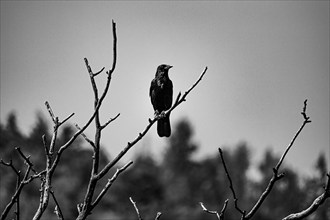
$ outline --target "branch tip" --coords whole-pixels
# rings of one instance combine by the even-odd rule
[[[136,204],[137,203],[133,201],[132,197],[129,197],[129,199],[133,205],[137,214],[139,220],[142,220],[142,218],[140,214],[139,210]]]
[[[245,216],[245,211],[241,210],[238,205],[238,199],[235,192],[232,181],[224,159],[223,152],[220,147],[219,150],[219,151],[222,163],[224,167],[226,175],[229,181],[229,187],[231,190],[234,198],[234,202],[236,210],[240,213]]]
[[[160,218],[162,214],[161,212],[157,212],[157,214],[155,220],[161,219]]]

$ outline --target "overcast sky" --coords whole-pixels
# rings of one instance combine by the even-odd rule
[[[83,58],[87,57],[94,71],[103,68],[110,69],[112,64],[112,42],[111,19],[117,23],[118,48],[118,60],[109,93],[102,109],[102,121],[121,113],[120,117],[104,131],[103,144],[113,157],[146,126],[149,118],[153,116],[153,110],[148,95],[150,83],[159,64],[164,63],[175,66],[169,72],[174,85],[174,96],[190,87],[207,65],[209,69],[203,80],[189,95],[186,102],[179,106],[171,115],[172,126],[182,117],[186,117],[194,127],[194,139],[199,145],[198,157],[217,154],[217,148],[221,146],[233,147],[245,140],[252,149],[251,154],[256,161],[268,147],[272,147],[275,153],[282,153],[303,121],[301,113],[304,99],[308,99],[307,112],[312,121],[303,131],[288,155],[286,163],[303,174],[308,174],[313,168],[313,164],[320,153],[325,153],[329,161],[329,1],[242,1],[178,2],[126,1],[122,2],[88,1],[34,1],[1,1],[1,122],[4,122],[9,112],[14,110],[17,114],[19,125],[25,133],[34,126],[37,111],[41,111],[49,119],[43,101],[49,101],[56,115],[63,119],[74,111],[75,115],[70,121],[82,126],[92,112],[93,95]],[[126,161],[143,149],[159,155],[165,150],[166,139],[158,138],[155,125],[144,139],[122,160]],[[107,76],[99,74],[98,81],[101,87]],[[93,128],[86,133],[92,137]]]

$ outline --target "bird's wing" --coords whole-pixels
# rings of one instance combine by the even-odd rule
[[[165,101],[166,101],[165,105],[166,109],[167,109],[171,108],[173,99],[173,84],[171,80],[169,79],[168,79],[166,91],[166,96]]]
[[[155,103],[155,93],[154,95],[155,89],[157,85],[156,79],[153,79],[151,82],[150,88],[149,90],[149,94],[151,101],[151,102],[154,107]]]

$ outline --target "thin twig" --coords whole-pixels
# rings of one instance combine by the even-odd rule
[[[297,213],[291,214],[284,218],[282,219],[285,220],[296,220],[305,218],[314,212],[319,208],[319,206],[323,204],[326,199],[330,197],[330,173],[328,174],[327,175],[327,181],[326,186],[323,193],[315,199],[311,205],[309,207],[302,211]]]
[[[53,191],[54,190],[50,190],[50,194],[51,194],[56,206],[55,207],[54,213],[55,213],[58,218],[59,219],[64,220],[64,217],[58,202]]]
[[[113,41],[113,59],[112,66],[111,70],[107,72],[109,76],[111,76],[115,69],[117,61],[117,41],[116,28],[116,24],[113,19],[112,21],[112,25]]]
[[[62,122],[59,122],[59,126],[61,126],[63,124],[72,117],[73,117],[75,113],[71,113],[68,117],[67,115],[67,119],[66,117]]]
[[[186,97],[197,85],[202,79],[206,72],[208,68],[209,67],[205,67],[205,68],[201,74],[196,82],[186,91],[185,92],[183,96],[181,98],[181,93],[180,91],[176,99],[176,100],[171,108],[165,112],[165,115],[167,115],[180,104],[184,101],[186,101]]]
[[[139,210],[136,204],[136,201],[135,203],[131,197],[129,197],[129,199],[133,205],[137,214],[139,220],[143,220],[143,219],[140,214]]]
[[[61,122],[60,123],[58,117],[56,117],[48,101],[45,101],[45,104],[48,111],[53,122],[57,128],[61,126],[63,124],[73,116],[74,116],[74,113],[72,113],[68,116]]]
[[[299,129],[296,133],[293,139],[292,139],[290,143],[281,157],[278,163],[275,168],[276,170],[280,170],[279,169],[284,159],[288,152],[291,148],[293,145],[293,144],[300,133],[303,129],[304,127],[307,123],[311,123],[311,120],[308,119],[311,117],[307,117],[306,113],[307,103],[307,98],[304,102],[303,112],[302,110],[301,114],[302,114],[304,119],[303,123]]]
[[[46,174],[46,170],[44,170],[38,173],[34,173],[36,174],[30,176],[29,178],[22,182],[25,184],[28,184],[29,183],[33,180],[37,178],[40,178],[42,182],[44,178],[43,176]]]
[[[231,178],[227,168],[221,148],[217,149],[219,150],[220,155],[225,171],[227,177],[229,181],[229,186],[232,192],[234,199],[235,208],[236,208],[243,216],[245,212],[240,209],[238,205],[238,199],[235,192]]]
[[[4,165],[12,168],[16,175],[19,175],[20,173],[20,171],[15,168],[12,162],[12,161],[11,159],[8,163],[4,162],[1,158],[0,161],[0,163]]]
[[[155,220],[159,220],[162,214],[161,212],[157,212]]]
[[[121,173],[127,169],[127,168],[133,164],[133,161],[129,161],[128,163],[119,169],[117,169],[115,173],[112,177],[112,178],[108,180],[107,184],[105,186],[99,194],[95,200],[92,204],[91,206],[94,207],[99,203],[102,198],[106,193],[110,187],[111,187],[113,183]]]
[[[94,149],[95,147],[95,146],[94,142],[87,137],[84,133],[83,131],[81,134],[81,135]],[[75,124],[75,126],[78,130],[82,130],[81,129],[78,124]]]
[[[223,207],[220,213],[220,220],[224,220],[224,214],[228,204],[228,201],[230,200],[226,199],[224,203]]]
[[[208,210],[202,202],[200,202],[200,204],[202,208],[202,210],[206,212],[206,213],[213,214],[217,216],[218,220],[224,220],[224,214],[228,204],[228,201],[230,200],[226,199],[223,206],[222,211],[221,209],[220,214],[216,211],[214,211]]]
[[[56,118],[52,110],[48,101],[45,101],[45,105],[49,113],[51,118],[55,125],[56,122]]]
[[[99,99],[98,96],[98,91],[96,83],[94,79],[94,75],[92,71],[87,58],[84,58],[85,64],[90,77],[91,84],[93,89],[94,95],[94,108],[96,107]]]
[[[25,156],[23,152],[21,151],[20,147],[15,147],[15,149],[19,152],[20,156],[24,159],[24,162],[30,166],[32,171],[35,173],[38,173],[34,170],[32,162],[29,160],[30,156],[29,154],[29,156]]]
[[[104,66],[101,70],[96,73],[94,73],[94,76],[96,76],[102,72],[105,68]]]
[[[114,118],[110,118],[105,124],[100,127],[102,129],[103,129],[107,126],[113,121],[117,119],[120,115],[120,113],[118,113]]]
[[[57,156],[54,161],[51,169],[54,170],[57,165],[59,162],[62,154],[76,139],[79,135],[84,132],[91,123],[95,117],[98,110],[101,105],[99,102],[94,112],[89,119],[82,128],[75,133],[65,144],[61,146],[57,153]]]
[[[204,212],[205,211],[207,213],[216,215],[218,219],[219,220],[220,220],[220,216],[218,212],[216,211],[211,211],[206,208],[202,202],[200,202],[200,204]]]
[[[91,73],[92,76],[93,74],[93,78],[94,77],[101,73],[105,68],[106,67],[104,67],[99,71],[95,73],[92,72],[94,71],[92,71],[90,66],[89,65],[89,69]]]

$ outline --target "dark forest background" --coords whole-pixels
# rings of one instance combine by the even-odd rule
[[[208,220],[216,220],[215,215],[210,215],[202,211],[199,202],[203,202],[208,209],[220,211],[225,200],[230,198],[226,213],[226,220],[240,219],[240,215],[234,208],[232,196],[223,166],[216,148],[214,155],[202,160],[194,160],[193,156],[201,146],[193,142],[193,128],[188,120],[184,119],[174,124],[172,136],[168,139],[165,153],[160,161],[156,161],[153,156],[144,151],[134,158],[134,164],[117,179],[105,197],[89,218],[97,220],[132,220],[138,219],[134,208],[128,197],[133,198],[139,209],[143,219],[155,219],[157,211],[163,212],[161,220]],[[300,211],[305,208],[319,195],[323,192],[323,186],[326,180],[327,162],[324,153],[320,152],[319,158],[315,161],[314,174],[309,177],[301,177],[295,171],[284,165],[282,171],[286,176],[276,183],[271,193],[254,218],[260,220],[267,220],[280,219],[291,213]],[[78,139],[64,154],[53,178],[53,190],[57,197],[65,219],[70,220],[77,216],[77,204],[82,202],[90,176],[92,157],[92,150],[86,144],[83,139]],[[269,148],[263,155],[263,160],[257,165],[262,178],[255,180],[248,176],[247,172],[251,163],[250,150],[246,142],[223,149],[225,158],[241,208],[250,209],[266,187],[272,175],[272,169],[279,160],[279,155],[275,155]],[[44,149],[41,137],[45,134],[50,141],[50,128],[47,121],[39,114],[34,126],[27,135],[22,134],[18,126],[16,117],[13,112],[8,117],[6,122],[0,124],[0,158],[7,162],[11,159],[15,167],[23,172],[27,168],[15,149],[18,145],[26,155],[30,155],[35,169],[40,172],[45,165],[45,158]],[[31,219],[39,204],[39,196],[40,180],[36,179],[24,188],[20,197],[21,219]],[[16,174],[8,167],[0,165],[0,214],[15,192]],[[308,218],[321,220],[330,219],[330,203],[328,199],[319,209]],[[62,129],[58,137],[57,146],[62,146],[74,133],[73,126],[69,125]],[[51,199],[47,210],[42,219],[56,219],[54,212],[55,203]],[[106,164],[112,157],[103,151],[102,156],[101,166]],[[98,192],[102,189],[107,181],[105,177],[99,185]],[[112,177],[116,169],[108,172],[108,178]],[[9,219],[15,218],[13,212]]]

